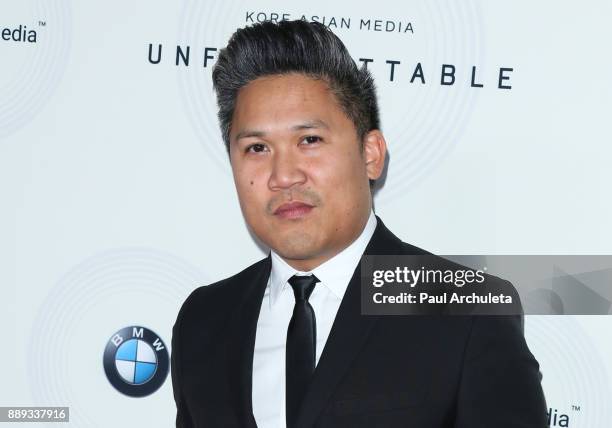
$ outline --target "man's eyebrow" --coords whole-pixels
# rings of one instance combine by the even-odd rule
[[[294,126],[290,129],[295,130],[311,129],[320,128],[328,129],[330,128],[328,124],[322,120],[318,119],[314,119],[316,120],[311,120]]]
[[[316,119],[297,124],[289,128],[293,131],[296,131],[308,129],[318,129],[316,128],[330,129],[329,125],[321,119]],[[246,129],[236,134],[235,140],[237,141],[243,138],[255,137],[260,138],[264,137],[267,133],[263,131]]]
[[[257,137],[262,138],[265,134],[266,133],[262,131],[252,130],[248,130],[248,129],[240,132],[236,135],[235,140],[239,140],[243,138],[253,137]]]

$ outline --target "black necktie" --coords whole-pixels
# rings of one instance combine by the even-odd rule
[[[286,347],[286,419],[288,428],[294,426],[301,403],[315,368],[316,336],[316,323],[314,311],[308,300],[318,280],[315,275],[303,276],[294,276],[288,280],[293,289],[296,301],[288,329]]]

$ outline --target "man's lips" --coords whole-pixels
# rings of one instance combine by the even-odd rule
[[[281,205],[274,211],[274,215],[275,215],[283,219],[294,219],[301,218],[308,214],[314,207],[311,205],[301,202],[294,201],[294,202],[285,203]]]

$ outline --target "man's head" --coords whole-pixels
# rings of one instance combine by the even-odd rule
[[[229,155],[241,207],[247,223],[257,236],[297,269],[310,270],[339,252],[351,243],[363,228],[371,209],[370,180],[378,179],[383,169],[386,146],[379,128],[378,110],[373,80],[367,70],[358,68],[339,39],[323,25],[301,21],[285,21],[278,23],[266,22],[239,30],[233,35],[226,48],[221,51],[213,72],[213,82],[217,94],[221,127]]]

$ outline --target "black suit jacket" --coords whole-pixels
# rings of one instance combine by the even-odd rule
[[[300,411],[297,427],[374,427],[537,428],[547,427],[545,401],[540,383],[539,368],[524,339],[520,316],[444,316],[440,315],[382,316],[361,316],[359,273],[358,266],[349,284]],[[172,379],[177,410],[176,427],[257,427],[252,412],[252,368],[256,329],[260,307],[271,269],[270,256],[234,276],[214,284],[196,289],[183,304],[173,330],[172,345]],[[427,254],[422,250],[402,242],[377,218],[377,226],[364,254]]]

